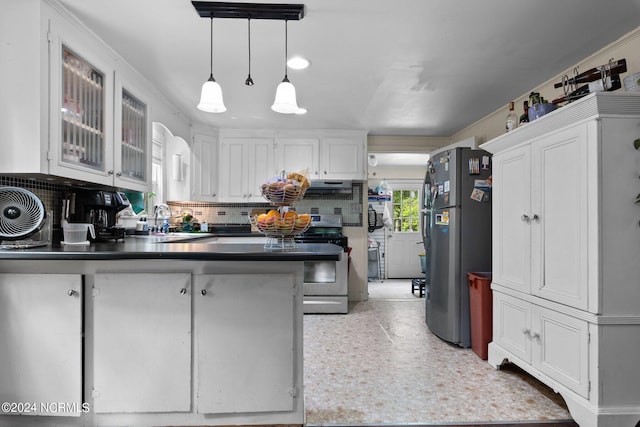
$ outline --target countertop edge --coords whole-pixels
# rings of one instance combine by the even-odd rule
[[[265,249],[263,244],[210,244],[194,243],[181,243],[136,245],[130,248],[123,244],[119,247],[114,244],[72,248],[68,247],[54,247],[8,250],[0,251],[0,260],[16,260],[25,261],[48,260],[124,260],[147,259],[208,261],[307,261],[319,260],[339,261],[343,252],[340,246],[329,244],[301,244],[289,249]]]

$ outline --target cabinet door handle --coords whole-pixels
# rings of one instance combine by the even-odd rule
[[[539,215],[535,214],[533,214],[532,220],[536,221],[540,219]]]
[[[107,175],[113,175],[114,173],[114,171],[113,170],[109,170],[107,173],[109,174]]]
[[[72,297],[78,295],[78,292],[76,290],[70,289],[67,294],[68,294],[68,296]]]
[[[532,332],[534,333],[531,333],[531,339],[538,339],[540,338],[540,334],[536,332]]]
[[[522,333],[530,337],[531,337],[531,331],[529,329],[523,328],[522,331]]]
[[[120,172],[116,173],[117,178],[118,177],[121,177],[122,176],[122,172]]]
[[[186,288],[181,288],[180,291],[179,291],[181,295],[185,295],[187,292]]]
[[[521,217],[521,220],[526,222],[530,222],[530,218],[529,215],[525,214],[524,213]]]
[[[206,289],[202,289],[200,293],[201,293],[202,296],[205,296],[207,293]]]

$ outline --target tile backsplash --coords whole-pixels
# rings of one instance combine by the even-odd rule
[[[49,181],[45,179],[34,179],[22,177],[0,176],[0,186],[18,187],[28,190],[40,198],[44,206],[45,210],[53,213],[53,226],[59,226],[61,219],[61,204],[64,193],[70,190],[70,187],[67,185]]]
[[[338,214],[342,215],[344,226],[349,227],[362,226],[363,216],[362,194],[363,188],[363,183],[352,183],[352,194],[324,195],[308,195],[302,200],[295,203],[292,208],[301,213],[324,214]],[[213,224],[249,224],[249,216],[252,211],[258,209],[270,210],[274,207],[268,203],[224,203],[180,201],[171,201],[167,203],[171,208],[174,216],[188,210],[196,219]],[[61,205],[64,194],[76,188],[71,184],[63,184],[48,180],[44,177],[32,178],[26,177],[0,176],[0,186],[10,186],[23,188],[32,192],[42,200],[46,210],[53,212],[53,222],[54,228],[60,226],[61,216]]]
[[[200,222],[205,221],[210,224],[228,225],[233,224],[248,224],[250,212],[261,209],[268,210],[274,207],[268,203],[220,203],[210,202],[171,201],[167,202],[171,208],[174,216],[184,212],[189,212]],[[362,226],[363,211],[362,204],[363,183],[352,183],[352,194],[346,195],[310,195],[295,203],[293,207],[297,212],[317,214],[338,214],[343,216],[343,226]]]

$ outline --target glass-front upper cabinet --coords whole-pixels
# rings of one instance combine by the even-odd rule
[[[50,96],[49,113],[49,145],[46,157],[48,174],[135,191],[146,192],[151,190],[151,120],[149,103],[151,90],[148,82],[99,41],[85,34],[81,29],[62,20],[52,19],[47,37],[48,43]]]
[[[114,143],[114,157],[115,181],[116,185],[143,192],[150,191],[151,185],[151,166],[152,158],[151,151],[152,137],[148,95],[150,91],[146,90],[146,85],[135,76],[124,71],[120,72],[117,69],[115,81],[115,101],[114,134],[116,139]]]
[[[105,156],[105,73],[98,69],[65,46],[62,46],[62,74],[61,78],[62,96],[60,131],[61,142],[60,147],[60,161],[99,171],[106,171]]]

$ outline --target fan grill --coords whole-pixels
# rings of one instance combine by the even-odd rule
[[[0,187],[0,239],[9,240],[16,240],[25,238],[38,231],[43,224],[45,213],[44,207],[40,199],[34,194],[24,189],[16,187]]]

